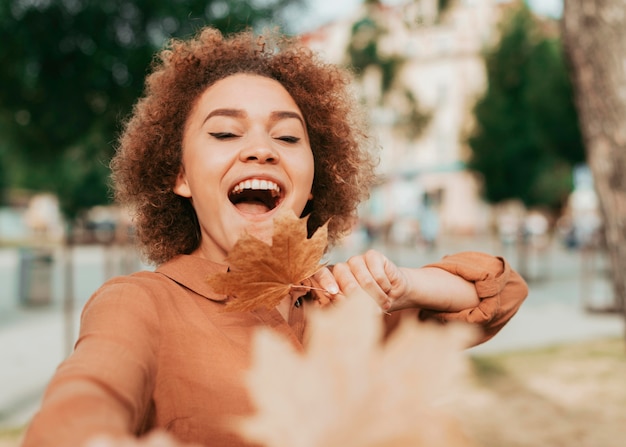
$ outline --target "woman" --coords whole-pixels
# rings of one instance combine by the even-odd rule
[[[138,436],[156,428],[164,428],[181,441],[218,446],[246,445],[228,426],[230,418],[252,412],[241,377],[250,363],[250,338],[257,327],[271,327],[298,347],[302,345],[307,309],[316,303],[315,297],[286,296],[276,308],[239,312],[222,312],[229,298],[212,292],[206,278],[212,273],[227,271],[226,255],[245,231],[267,242],[271,241],[273,217],[285,209],[308,218],[309,234],[328,221],[328,241],[333,244],[350,229],[359,203],[374,180],[374,159],[358,108],[349,91],[349,73],[320,61],[308,50],[288,40],[259,39],[249,32],[225,39],[216,30],[206,29],[188,41],[175,41],[160,56],[146,82],[146,91],[124,129],[112,167],[117,200],[135,210],[138,238],[147,258],[158,266],[155,272],[142,272],[108,281],[91,298],[83,310],[80,333],[74,352],[59,368],[48,387],[41,408],[27,431],[24,447],[78,446],[99,433],[119,437]],[[316,273],[312,279],[332,302],[362,287],[386,311],[391,329],[401,310],[419,312],[421,318],[468,321],[482,326],[485,341],[496,333],[514,314],[528,292],[525,283],[504,260],[481,253],[461,253],[424,268],[399,268],[379,252],[371,251]]]

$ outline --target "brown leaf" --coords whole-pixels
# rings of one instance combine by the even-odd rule
[[[227,295],[231,298],[226,305],[226,310],[237,311],[246,311],[261,307],[274,308],[295,287],[300,286],[303,281],[310,277],[322,267],[320,262],[327,245],[327,223],[319,228],[309,240],[307,236],[307,218],[299,218],[291,211],[278,214],[274,221],[272,244],[267,244],[253,236],[246,234],[236,243],[226,259],[229,265],[229,271],[211,275],[207,280],[215,292]]]

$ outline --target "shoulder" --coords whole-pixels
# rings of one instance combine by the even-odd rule
[[[172,280],[157,272],[149,271],[142,271],[127,275],[114,277],[108,280],[97,289],[92,298],[115,296],[132,300],[143,299],[147,296],[153,296],[166,289],[171,288],[174,284]]]
[[[110,313],[117,314],[131,314],[142,315],[142,320],[150,317],[158,319],[158,303],[172,286],[172,281],[159,273],[147,271],[143,271],[128,275],[111,278],[99,287],[88,300],[83,309],[83,319],[95,315],[101,318]]]
[[[113,277],[102,284],[100,288],[96,292],[96,294],[108,291],[114,289],[119,293],[137,292],[141,291],[150,292],[154,290],[159,290],[166,287],[172,283],[171,279],[157,271],[140,271],[131,274]]]

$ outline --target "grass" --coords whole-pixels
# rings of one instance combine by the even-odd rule
[[[470,357],[473,374],[470,390],[457,405],[456,410],[468,434],[481,447],[623,447],[626,434],[626,344],[622,338],[573,343],[535,350],[509,352],[504,354],[475,356]]]

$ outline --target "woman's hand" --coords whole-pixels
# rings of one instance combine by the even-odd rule
[[[408,282],[404,272],[379,251],[369,250],[364,254],[351,257],[346,262],[338,263],[330,269],[326,268],[315,274],[312,280],[316,287],[323,289],[328,293],[318,294],[320,304],[324,305],[334,301],[340,300],[360,289],[368,293],[379,305],[384,311],[397,310],[403,307],[404,299],[407,295]]]
[[[360,289],[366,291],[379,305],[383,311],[389,312],[409,308],[417,308],[449,312],[455,312],[478,306],[479,301],[474,284],[442,269],[430,267],[416,268],[399,267],[377,250],[368,250],[365,254],[350,257],[346,262],[338,263],[330,268],[323,268],[311,278],[311,285],[316,289],[322,289],[326,292],[316,290],[319,304],[323,306],[342,299]]]
[[[170,434],[161,429],[156,429],[140,439],[129,435],[122,437],[116,437],[105,435],[96,436],[85,444],[84,447],[202,447],[197,444],[190,444],[179,441]]]

